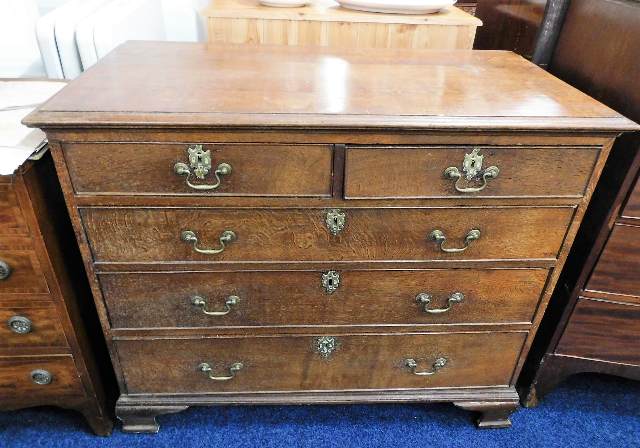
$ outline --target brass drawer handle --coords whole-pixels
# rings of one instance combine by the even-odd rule
[[[241,370],[245,366],[241,363],[237,362],[232,364],[229,368],[229,376],[214,376],[212,367],[207,363],[202,363],[198,365],[198,370],[207,376],[210,380],[217,381],[227,381],[231,380],[235,378],[237,372]]]
[[[430,239],[435,241],[439,245],[441,252],[452,253],[457,253],[464,252],[470,245],[474,241],[480,239],[481,233],[479,229],[473,229],[468,232],[464,240],[465,244],[462,248],[445,248],[444,245],[446,241],[446,237],[443,231],[436,229],[429,235]]]
[[[18,334],[29,334],[32,330],[32,324],[31,320],[26,317],[17,315],[10,318],[7,323],[11,331]]]
[[[457,181],[453,184],[457,191],[463,193],[472,193],[479,192],[485,189],[488,184],[488,180],[497,178],[500,171],[497,166],[490,166],[483,170],[482,165],[484,156],[479,154],[480,148],[474,148],[470,154],[465,154],[463,162],[463,173],[460,172],[458,168],[453,166],[445,169],[444,174],[445,178]],[[459,183],[463,176],[463,174],[467,181],[482,179],[482,185],[478,187],[460,187]]]
[[[185,182],[191,188],[195,190],[215,190],[220,186],[222,181],[221,176],[225,176],[231,174],[232,168],[230,164],[224,162],[219,164],[213,173],[216,180],[215,184],[195,184],[191,183],[190,178],[193,174],[197,179],[204,180],[212,168],[210,150],[204,151],[202,145],[195,145],[187,148],[187,152],[189,160],[189,165],[180,161],[174,165],[174,171],[177,175],[186,176]]]
[[[419,376],[430,376],[434,375],[446,365],[448,361],[447,358],[439,357],[433,362],[431,370],[418,372],[417,369],[418,366],[416,360],[412,358],[406,359],[404,361],[406,367],[410,370],[412,374]]]
[[[185,242],[193,245],[193,249],[197,252],[202,254],[213,255],[222,253],[225,249],[226,245],[237,240],[235,232],[228,230],[223,231],[219,237],[219,240],[221,247],[217,249],[204,249],[198,247],[198,238],[195,232],[189,230],[185,230],[181,232],[181,240]]]
[[[465,297],[463,293],[457,292],[453,292],[449,297],[447,302],[448,306],[446,308],[432,309],[428,309],[431,302],[432,296],[427,293],[420,293],[416,296],[416,300],[419,304],[423,305],[423,312],[431,314],[440,314],[448,312],[454,304],[461,303],[463,302]]]
[[[53,380],[53,375],[49,371],[41,369],[38,369],[31,371],[30,376],[33,383],[40,385],[50,385]]]
[[[225,307],[224,311],[211,311],[207,310],[207,302],[205,298],[196,295],[191,298],[191,303],[196,307],[200,308],[204,314],[211,316],[224,316],[230,313],[232,309],[239,301],[239,297],[234,295],[227,297],[225,303]]]
[[[0,280],[6,280],[11,274],[12,270],[9,264],[4,261],[0,260]]]

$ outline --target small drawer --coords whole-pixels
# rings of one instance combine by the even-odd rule
[[[495,207],[489,208],[462,207],[450,208],[399,209],[393,208],[328,210],[324,209],[177,209],[88,208],[80,210],[96,262],[188,262],[255,261],[278,262],[321,261],[360,261],[518,259],[555,259],[564,239],[567,226],[573,214],[573,207]]]
[[[181,339],[119,340],[116,344],[129,393],[205,393],[245,391],[343,390],[348,389],[415,389],[443,387],[504,386],[510,384],[512,373],[527,333],[507,333],[425,334],[282,336]]]
[[[5,249],[6,246],[0,240],[0,294],[45,294],[49,292],[47,284],[36,255],[36,252],[32,249]]]
[[[13,400],[20,399],[27,400],[54,398],[62,396],[79,396],[83,395],[82,385],[72,357],[68,355],[55,355],[57,356],[29,357],[0,357],[0,398],[4,400]]]
[[[602,300],[580,298],[570,318],[556,349],[556,353],[566,355],[626,364],[640,365],[640,305],[634,304],[626,304]]]
[[[640,297],[640,227],[616,224],[604,248],[586,287],[587,290],[613,293]]]
[[[579,197],[583,196],[600,151],[600,147],[515,147],[479,146],[361,147],[347,147],[345,167],[345,197],[362,199],[397,198],[476,197]],[[569,160],[572,168],[566,168]]]
[[[13,183],[0,183],[0,236],[9,235],[28,235],[29,232],[23,212],[19,205],[17,195]]]
[[[497,269],[485,270],[459,269],[452,270],[385,270],[221,272],[149,273],[116,273],[99,275],[112,326],[118,328],[219,327],[358,325],[415,325],[465,323],[530,323],[549,271],[538,269]]]
[[[640,178],[638,178],[632,191],[631,192],[623,211],[622,215],[625,217],[636,218],[640,219]]]
[[[54,306],[42,306],[40,307],[14,307],[0,308],[0,348],[11,347],[66,347],[67,343],[61,322]]]
[[[330,145],[219,144],[192,145],[186,144],[135,143],[93,143],[89,144],[64,144],[64,151],[73,186],[77,193],[125,195],[200,195],[310,197],[329,197],[332,193],[332,171],[333,149]],[[95,169],[95,167],[109,167],[109,170]]]

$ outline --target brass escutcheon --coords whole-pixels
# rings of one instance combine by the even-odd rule
[[[195,179],[204,180],[209,173],[212,167],[211,154],[210,150],[204,151],[203,145],[193,145],[187,148],[187,154],[189,161],[189,165],[180,161],[174,165],[174,173],[181,176],[186,176],[185,182],[191,189],[198,190],[215,190],[220,186],[222,181],[221,176],[226,176],[232,173],[232,169],[231,165],[225,162],[220,163],[216,168],[213,173],[216,180],[215,184],[195,184],[190,181],[191,176],[195,176]]]
[[[463,174],[457,167],[452,166],[445,169],[444,173],[444,177],[448,179],[455,180],[454,186],[457,191],[463,193],[475,193],[484,190],[487,186],[488,180],[497,178],[500,172],[498,166],[491,166],[483,170],[482,168],[484,156],[479,153],[480,148],[474,148],[471,153],[465,154],[463,162]],[[475,187],[462,187],[458,184],[464,176],[467,181],[482,180],[482,185]]]

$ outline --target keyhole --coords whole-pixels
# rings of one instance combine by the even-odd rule
[[[333,287],[334,285],[334,281],[333,279],[329,279],[328,283],[329,287]]]

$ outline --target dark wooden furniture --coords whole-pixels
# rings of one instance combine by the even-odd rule
[[[513,51],[529,59],[533,56],[545,13],[546,4],[558,0],[478,0],[475,13],[478,18],[482,20],[483,25],[477,29],[474,49],[489,50],[500,49]]]
[[[615,136],[638,126],[510,52],[347,51],[161,43],[127,43],[28,117],[25,123],[47,130],[122,391],[116,409],[126,431],[157,431],[156,416],[196,405],[286,403],[417,402],[446,401],[480,413],[480,427],[506,427],[518,401],[514,383]]]
[[[26,161],[13,176],[0,176],[0,321],[0,410],[8,410],[41,405],[53,405],[81,411],[96,434],[109,435],[112,428],[112,414],[107,407],[103,378],[108,375],[111,366],[98,364],[101,353],[108,359],[103,340],[81,259],[50,154],[46,154],[40,161]]]
[[[640,137],[636,134],[621,138],[615,146],[597,188],[542,326],[520,382],[527,405],[535,405],[541,397],[570,375],[582,372],[598,372],[640,379],[640,182],[637,177],[640,164]],[[549,68],[551,72],[633,119],[640,120],[640,91],[637,87],[637,78],[640,71],[640,2],[620,0],[571,0]]]

